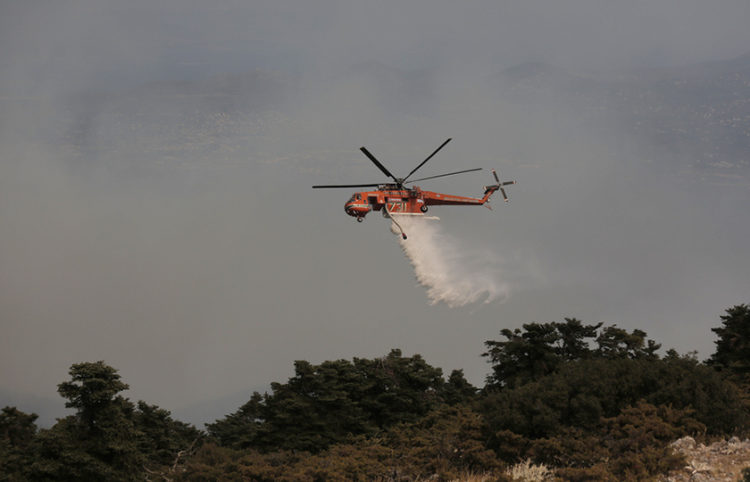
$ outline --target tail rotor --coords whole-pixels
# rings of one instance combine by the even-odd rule
[[[511,185],[516,184],[516,181],[511,181],[501,182],[499,177],[495,169],[492,169],[492,173],[497,183],[496,186],[500,191],[503,197],[505,202],[510,201],[503,186]]]

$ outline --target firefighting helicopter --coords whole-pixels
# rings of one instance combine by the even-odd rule
[[[364,155],[387,176],[393,179],[393,183],[354,184],[338,185],[313,185],[312,189],[369,187],[378,187],[374,191],[355,192],[344,206],[347,214],[356,218],[361,223],[370,211],[382,211],[383,216],[391,219],[401,232],[403,239],[407,239],[407,235],[394,216],[424,216],[432,205],[484,205],[489,208],[488,202],[493,193],[499,190],[507,203],[508,197],[503,186],[515,184],[515,181],[501,182],[495,170],[491,170],[497,184],[485,186],[483,196],[478,198],[458,196],[423,190],[417,186],[407,187],[408,184],[432,179],[481,170],[482,168],[469,169],[411,180],[407,180],[442,149],[451,139],[450,137],[433,152],[404,178],[396,177],[364,147],[360,148]],[[432,217],[428,219],[439,219]]]

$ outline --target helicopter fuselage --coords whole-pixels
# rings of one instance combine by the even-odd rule
[[[378,190],[358,192],[354,193],[345,205],[345,210],[347,214],[361,220],[371,211],[380,211],[384,209],[387,214],[394,213],[412,215],[421,215],[427,212],[429,206],[438,205],[482,205],[486,203],[493,192],[498,189],[494,186],[485,187],[485,195],[481,198],[466,197],[422,190],[417,186],[408,189],[400,188],[395,185],[382,185]]]
[[[422,190],[417,186],[406,187],[407,184],[481,170],[481,168],[474,168],[426,177],[409,181],[410,177],[442,149],[451,139],[449,138],[405,177],[396,177],[371,153],[364,146],[359,149],[381,172],[394,181],[393,183],[314,185],[312,189],[377,187],[377,190],[355,192],[344,206],[347,214],[362,222],[367,214],[372,211],[382,211],[384,216],[392,219],[394,225],[398,226],[405,240],[406,235],[392,214],[399,215],[424,215],[432,205],[486,205],[491,195],[499,190],[507,203],[508,199],[503,186],[516,183],[513,181],[501,182],[496,172],[492,170],[493,176],[497,184],[486,186],[482,198],[477,198],[451,195],[442,193]]]

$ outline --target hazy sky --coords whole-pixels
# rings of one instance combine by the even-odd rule
[[[544,105],[522,106],[499,95],[495,74],[521,62],[545,62],[573,70],[609,71],[733,58],[750,51],[750,4],[745,0],[711,2],[680,0],[616,2],[593,1],[249,1],[208,2],[0,1],[0,304],[0,395],[15,403],[35,397],[58,399],[55,391],[72,363],[102,359],[118,369],[131,388],[127,394],[203,422],[189,407],[229,397],[237,404],[204,411],[215,418],[237,408],[251,391],[291,376],[293,361],[380,356],[397,347],[446,370],[460,368],[479,386],[489,369],[481,355],[485,339],[498,339],[500,329],[570,317],[645,330],[652,338],[681,352],[698,350],[702,359],[713,353],[713,328],[726,307],[750,301],[747,184],[723,185],[686,177],[629,153],[627,133],[617,137],[619,147],[582,127],[577,109],[564,98],[551,98]],[[489,265],[508,291],[506,300],[457,308],[430,304],[385,220],[372,214],[361,226],[343,213],[348,190],[312,191],[310,184],[381,181],[380,174],[357,150],[364,144],[396,174],[408,172],[448,137],[455,138],[424,170],[424,175],[474,167],[499,168],[505,177],[517,179],[508,206],[496,201],[495,208],[444,208],[439,226],[459,260]],[[259,121],[240,124],[241,131],[222,130],[221,119],[185,138],[176,125],[189,124],[194,113],[175,97],[132,106],[148,128],[121,125],[117,104],[90,104],[85,130],[67,107],[71,95],[96,92],[119,94],[156,81],[193,81],[259,69],[295,84],[293,96]],[[426,85],[405,99],[372,78],[363,64],[424,74]],[[491,179],[486,171],[435,182],[428,187],[458,194],[478,194]],[[83,129],[86,135],[74,156],[66,134]]]

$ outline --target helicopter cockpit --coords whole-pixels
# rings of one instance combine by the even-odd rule
[[[349,200],[345,205],[345,210],[348,215],[358,218],[356,219],[361,222],[366,214],[372,210],[372,208],[366,199],[363,200],[362,193],[354,193]]]

